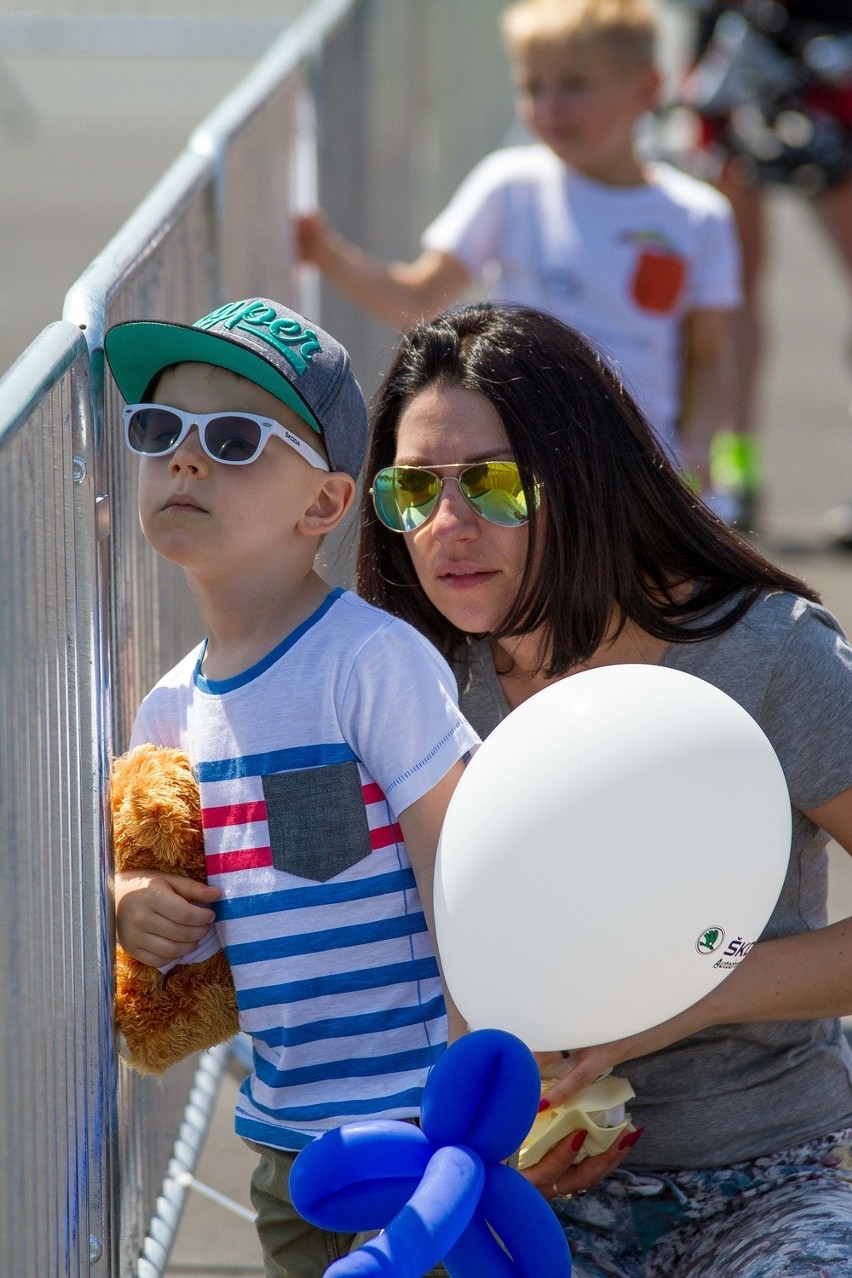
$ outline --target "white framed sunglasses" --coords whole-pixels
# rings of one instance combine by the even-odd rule
[[[204,414],[193,413],[162,404],[127,404],[123,411],[125,438],[128,449],[137,455],[149,457],[164,457],[174,452],[186,438],[193,427],[197,427],[201,448],[212,460],[227,465],[248,465],[258,458],[270,437],[280,438],[316,469],[329,471],[330,467],[319,453],[277,421],[256,414],[233,411]]]

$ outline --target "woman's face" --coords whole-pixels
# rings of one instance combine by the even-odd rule
[[[430,601],[456,628],[469,633],[486,633],[495,630],[514,602],[523,579],[528,542],[528,525],[506,528],[485,521],[463,498],[457,484],[451,480],[444,483],[437,507],[424,525],[403,535],[419,582]],[[400,416],[394,464],[425,466],[467,465],[486,460],[513,460],[513,454],[503,423],[491,403],[480,393],[456,387],[429,386],[414,397]],[[444,476],[457,473],[451,470],[439,472]]]

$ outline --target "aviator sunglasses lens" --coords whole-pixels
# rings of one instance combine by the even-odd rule
[[[478,513],[489,522],[506,527],[516,526],[528,520],[528,506],[517,465],[513,462],[490,462],[466,468],[459,477],[459,483],[462,493]]]
[[[378,517],[390,530],[402,532],[414,530],[425,522],[432,513],[440,492],[440,480],[428,471],[409,467],[388,467],[376,474],[372,489],[373,502]]]
[[[376,513],[383,523],[393,531],[408,532],[420,527],[433,514],[441,489],[441,479],[430,471],[414,467],[386,467],[375,476],[372,492]],[[527,522],[529,516],[528,505],[517,464],[513,462],[486,462],[467,467],[456,477],[460,490],[470,506],[487,521],[502,527],[513,527]]]

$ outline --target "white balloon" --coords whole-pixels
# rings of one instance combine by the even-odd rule
[[[792,821],[789,795],[779,760],[761,728],[740,705],[716,687],[691,675],[659,666],[617,665],[583,672],[559,681],[521,704],[486,739],[467,767],[448,808],[438,849],[435,884],[435,913],[438,945],[449,990],[471,1028],[503,1028],[539,1051],[594,1045],[650,1028],[691,1006],[725,978],[759,937],[781,892],[789,857]]]

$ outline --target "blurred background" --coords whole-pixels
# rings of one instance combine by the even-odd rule
[[[102,0],[65,0],[60,11],[54,0],[0,0],[0,371],[6,370],[44,325],[60,316],[65,293],[182,150],[191,131],[236,84],[294,17],[310,7],[311,0],[136,0],[118,0],[107,7]],[[795,557],[798,571],[816,572],[841,611],[850,565],[832,558],[812,567],[807,555],[822,550],[818,519],[829,506],[852,496],[852,444],[849,295],[833,249],[804,199],[793,191],[777,187],[769,192],[771,260],[766,272],[768,349],[760,412],[766,455],[766,498],[763,526],[773,552]],[[414,200],[422,227],[442,206],[473,158],[432,155],[420,156],[421,189],[400,191],[400,199]],[[659,0],[665,23],[661,55],[672,86],[683,66],[695,16],[690,4]],[[503,82],[505,75],[495,18],[502,5],[497,1],[464,8],[464,23],[478,22],[482,59]],[[497,130],[513,138],[511,100],[506,86]],[[414,255],[418,244],[385,244],[385,254]]]

